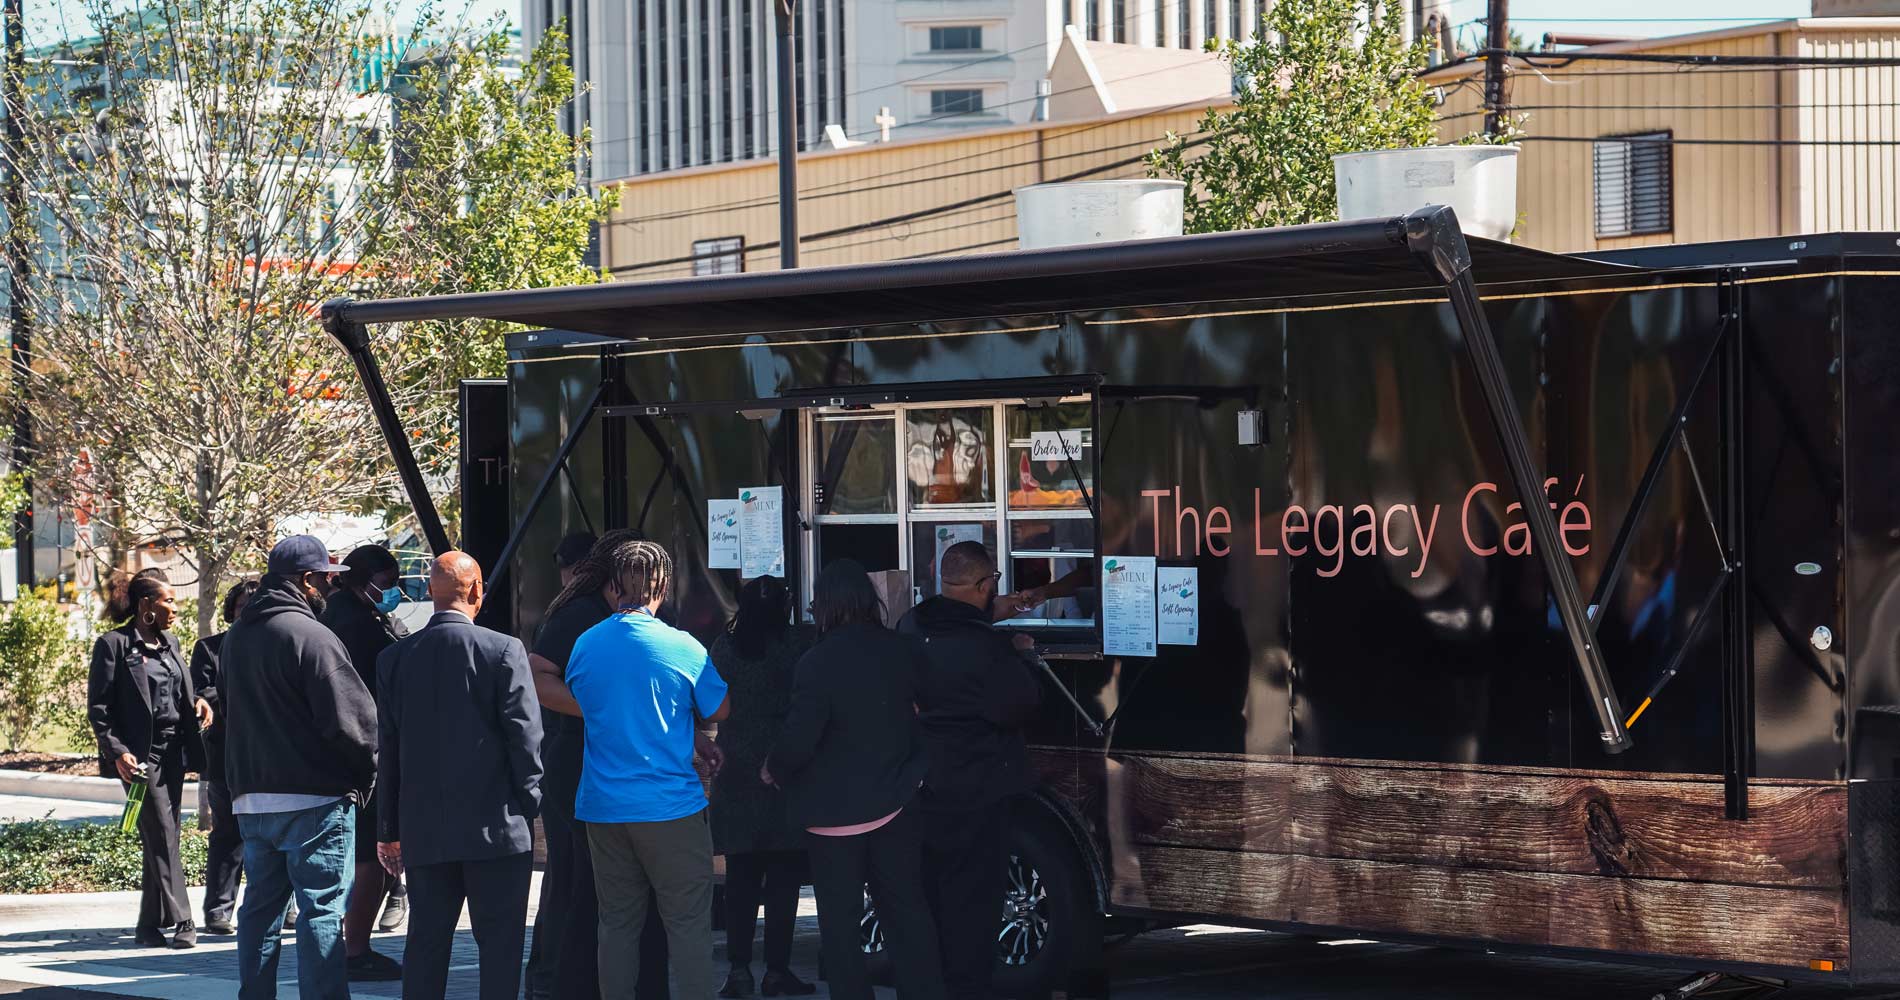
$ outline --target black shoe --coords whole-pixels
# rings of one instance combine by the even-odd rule
[[[346,960],[348,980],[365,982],[398,981],[402,978],[402,968],[400,962],[373,951],[367,951],[361,955],[350,957]]]
[[[143,947],[158,948],[165,948],[169,946],[168,941],[158,929],[140,928],[135,930],[134,940],[136,944]]]
[[[719,995],[730,1000],[736,996],[752,996],[752,966],[734,966],[726,975],[726,985],[717,990]]]
[[[718,993],[718,997],[731,1000],[753,996],[755,985],[749,966],[734,965],[731,969],[724,985]]]
[[[237,932],[231,919],[208,918],[204,928],[205,933],[216,936],[231,936]]]
[[[405,923],[407,911],[406,894],[391,893],[388,898],[382,911],[377,926],[378,931],[386,933],[396,931]]]
[[[197,941],[197,934],[194,924],[190,921],[184,921],[178,925],[170,944],[171,948],[181,950],[195,948]]]
[[[800,980],[788,969],[773,969],[767,971],[760,984],[761,994],[766,997],[789,996],[808,996],[816,993],[816,987]]]

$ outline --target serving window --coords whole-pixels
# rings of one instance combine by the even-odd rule
[[[1007,399],[805,409],[805,508],[813,512],[803,585],[808,600],[816,569],[837,558],[854,558],[871,571],[902,571],[913,604],[938,594],[940,557],[952,544],[980,541],[998,560],[999,594],[1019,594],[1052,584],[1093,565],[1099,540],[1092,510],[1095,472],[1095,405],[1088,396],[1054,400]],[[1067,596],[1051,597],[1007,620],[1011,627],[1052,631],[1077,642],[1092,642],[1096,633],[1096,591],[1091,582]]]

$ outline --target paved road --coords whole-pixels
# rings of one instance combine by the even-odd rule
[[[1149,933],[1110,950],[1115,1000],[1219,1000],[1223,998],[1266,997],[1287,1000],[1643,1000],[1678,981],[1680,975],[1641,968],[1534,959],[1364,942],[1324,942],[1222,927],[1202,926]],[[0,897],[0,996],[52,1000],[121,996],[186,1000],[224,1000],[235,994],[232,940],[209,938],[191,952],[152,951],[131,945],[125,927],[136,908],[136,893],[109,893],[78,896]],[[795,969],[807,979],[815,979],[817,940],[815,911],[808,895],[802,902],[795,956]],[[474,997],[475,958],[472,940],[464,929],[454,959],[450,997]],[[1900,1000],[1900,991],[1849,991],[1809,986],[1783,995],[1786,1000]],[[282,974],[284,996],[295,996],[295,944],[287,936]],[[358,984],[358,997],[398,997],[397,984]],[[399,958],[404,940],[400,934],[379,936],[375,947]]]

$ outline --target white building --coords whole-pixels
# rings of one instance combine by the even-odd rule
[[[801,147],[825,145],[827,127],[836,125],[848,141],[910,138],[1031,121],[1062,102],[1047,80],[1069,24],[1091,41],[1198,51],[1209,38],[1252,38],[1264,0],[796,0]],[[574,118],[593,127],[592,179],[600,181],[686,167],[776,155],[775,0],[524,0],[524,44],[534,46],[548,26],[566,20],[577,79],[592,88],[575,105]],[[1140,72],[1164,74],[1170,71],[1159,63]]]

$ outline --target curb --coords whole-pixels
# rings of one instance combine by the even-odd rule
[[[125,801],[125,793],[120,781],[99,777],[78,776],[0,769],[0,795],[17,795],[76,801],[121,804]],[[187,811],[197,808],[197,782],[186,782],[179,799]]]

